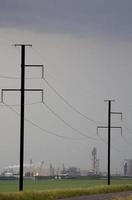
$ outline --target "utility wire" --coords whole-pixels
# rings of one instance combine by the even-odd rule
[[[0,75],[0,78],[3,79],[21,79],[19,77],[9,76],[4,75]]]
[[[122,137],[124,141],[128,146],[132,148],[132,146],[123,135]]]
[[[89,121],[90,121],[97,124],[97,123],[102,124],[106,124],[99,121],[93,119],[89,117],[81,112],[74,106],[65,99],[64,96],[63,96],[48,82],[49,81],[44,78],[43,80],[45,81],[45,82],[49,87],[52,91],[54,91],[55,94],[67,105],[73,110],[74,110],[74,112],[78,113],[78,114]],[[37,50],[33,48],[32,48],[35,52],[35,54],[36,52],[44,63],[44,61],[42,57],[41,57],[39,52],[37,51],[39,50]]]
[[[103,124],[105,123],[102,123],[93,119],[90,118],[81,112],[75,107],[71,104],[60,94],[58,92],[46,79],[44,79],[46,83],[50,88],[51,89],[55,92],[55,94],[61,98],[61,101],[62,99],[65,104],[66,104],[73,110],[84,118],[92,122],[98,124],[96,123]],[[0,78],[3,79],[21,79],[19,77],[15,77],[11,76],[0,75]],[[25,78],[29,80],[36,79],[42,79],[38,77],[32,77],[30,78]]]
[[[83,136],[89,138],[87,139],[97,140],[98,142],[98,139],[91,137],[86,134],[75,128],[67,122],[61,117],[59,116],[61,115],[59,115],[50,107],[44,102],[45,107],[56,117],[61,121],[67,126],[73,130],[74,131]]]
[[[113,149],[118,152],[122,154],[123,152],[123,154],[126,153],[119,150],[119,149],[112,145]],[[108,145],[108,142],[103,139],[103,138],[98,135],[98,136],[102,142],[106,145]],[[128,144],[132,149],[132,147],[124,137],[122,135],[122,138],[126,144]],[[130,152],[129,150],[128,153]],[[125,154],[125,156],[126,156],[126,155]]]
[[[123,125],[126,129],[128,133],[132,136],[132,131],[128,128],[124,122],[125,121],[122,121]]]
[[[83,138],[74,138],[60,135],[56,133],[43,128],[38,125],[32,121],[26,118],[25,117],[25,121],[29,123],[30,124],[31,124],[35,127],[39,129],[44,132],[57,137],[69,140],[80,140]],[[2,103],[5,104],[6,107],[15,113],[19,116],[21,115],[14,109],[10,106],[8,104]]]
[[[53,113],[51,114],[53,114],[59,119],[66,125],[75,131],[84,136],[87,137],[90,139],[98,140],[96,138],[92,138],[92,137],[89,138],[89,136],[88,136],[85,134],[81,132],[77,129],[73,127],[62,118],[52,109],[45,103],[44,104],[49,111]],[[106,145],[109,143],[107,142],[102,138],[98,135],[99,139]],[[118,152],[122,153],[119,149],[112,145],[113,149]]]
[[[125,121],[122,121],[123,125],[127,131],[127,133],[129,133],[132,137],[132,131],[128,128],[124,122]],[[122,136],[123,139],[126,144],[132,148],[132,146],[124,136]]]
[[[94,123],[104,124],[100,122],[92,119],[90,118],[86,115],[81,112],[75,107],[66,100],[53,86],[45,79],[44,80],[49,87],[51,90],[52,88],[52,92],[53,90],[55,94],[60,97],[61,100],[73,110],[84,118]],[[73,130],[84,136],[87,136],[83,134],[81,133],[83,132],[81,132],[77,129],[73,127],[68,123],[61,117],[52,109],[45,103],[44,103],[47,109],[53,114],[66,125]],[[98,136],[103,143],[107,144],[107,142],[102,138]],[[120,150],[114,147],[115,150],[119,152],[121,152]],[[42,60],[43,60],[39,53],[35,50]],[[132,132],[126,127],[130,134],[131,133],[132,135]],[[123,138],[125,139],[124,136]]]
[[[69,140],[75,140],[73,141],[78,140],[82,140],[82,138],[74,138],[65,136],[59,135],[56,133],[43,128],[38,125],[32,121],[26,118],[25,117],[25,121],[32,125],[33,126],[41,130],[41,131],[54,136],[64,139]],[[17,116],[20,116],[19,112],[18,112],[9,105],[5,103],[3,103],[5,106],[13,112],[17,114]],[[104,139],[103,141],[103,139],[99,137],[102,142],[106,144],[107,144],[107,141],[106,143]],[[119,152],[121,152],[119,150],[114,147],[113,149]],[[90,139],[92,138],[87,138]]]
[[[102,142],[106,145],[108,145],[108,141],[107,143],[103,138],[98,135],[98,136]],[[113,149],[118,152],[121,153],[122,153],[119,149],[112,145]]]
[[[84,118],[87,119],[87,120],[97,124],[97,123],[102,124],[104,124],[99,121],[93,120],[95,119],[90,118],[86,115],[81,112],[75,107],[66,100],[53,86],[45,79],[44,80],[45,82],[49,87],[52,91],[54,91],[55,94],[67,105],[73,110]]]

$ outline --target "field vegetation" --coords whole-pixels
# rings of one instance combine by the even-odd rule
[[[115,185],[113,186],[95,186],[87,188],[69,189],[61,189],[57,190],[53,189],[54,190],[36,191],[23,192],[5,193],[0,193],[0,200],[54,200],[71,197],[87,195],[96,194],[101,194],[105,193],[125,191],[132,190],[132,185],[125,185],[127,186],[119,185]]]
[[[101,186],[101,185],[105,186],[107,185],[107,181],[106,179],[101,180],[97,179],[89,180],[91,179],[68,179],[56,180],[52,179],[54,180],[24,180],[24,191],[36,191],[47,190],[70,189],[74,189],[81,188],[83,189],[95,186]],[[17,180],[9,180],[11,181],[3,180],[5,181],[0,181],[0,192],[17,192],[18,190],[18,186],[19,184]],[[117,185],[125,185],[132,184],[132,180],[131,179],[123,180],[117,179],[115,179],[111,181],[111,184],[112,186]]]
[[[30,181],[26,180],[25,182],[24,180],[24,192],[15,192],[18,191],[18,181],[1,181],[0,184],[0,189],[1,191],[0,196],[0,200],[55,200],[70,197],[80,196],[84,195],[99,194],[114,192],[131,191],[132,189],[132,181],[130,180],[121,180],[123,181],[117,180],[113,180],[111,186],[107,186],[107,184],[106,180],[49,180],[37,181],[35,182],[30,180]]]

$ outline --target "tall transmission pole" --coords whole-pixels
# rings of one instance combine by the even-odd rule
[[[110,173],[110,169],[111,163],[110,164],[111,158],[110,160],[111,156],[110,153],[111,155],[111,128],[113,128],[120,129],[121,131],[121,136],[122,134],[122,127],[118,126],[111,126],[111,114],[117,114],[121,115],[121,121],[122,119],[122,112],[111,112],[111,103],[115,101],[113,100],[105,100],[105,102],[108,102],[108,126],[98,126],[97,129],[97,135],[98,133],[98,129],[107,128],[108,130],[108,165],[107,174],[108,178],[107,176],[108,185],[110,185],[111,181]]]
[[[33,45],[29,45],[25,44],[27,45],[14,45],[17,46],[21,46],[21,107],[20,124],[20,173],[19,171],[20,175],[19,186],[19,190],[22,191],[23,189],[23,171],[24,155],[24,113],[25,109],[24,111],[25,97],[25,46],[31,46]]]
[[[2,89],[1,96],[2,99],[1,100],[3,103],[3,92],[6,91],[20,91],[21,93],[21,100],[20,123],[20,161],[19,178],[19,191],[23,191],[23,184],[24,160],[24,114],[25,108],[24,110],[25,100],[25,91],[38,91],[42,93],[42,103],[43,101],[43,89],[25,89],[25,67],[41,67],[42,69],[42,79],[44,75],[44,72],[43,65],[25,65],[25,47],[30,47],[33,45],[29,44],[15,44],[15,47],[21,47],[21,89]]]

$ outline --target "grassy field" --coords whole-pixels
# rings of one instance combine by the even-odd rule
[[[46,190],[69,189],[74,189],[81,188],[83,189],[95,186],[107,185],[107,180],[91,180],[87,179],[83,180],[77,179],[69,179],[71,180],[65,179],[66,180],[62,179],[64,180],[35,180],[37,181],[31,180],[24,180],[24,190],[27,191],[35,191]],[[0,192],[17,192],[18,190],[18,181],[14,180],[10,181],[4,180],[5,181],[0,181]],[[119,180],[113,180],[111,181],[111,185],[124,185],[131,184],[132,186],[132,180],[121,180],[117,179]]]
[[[132,190],[132,184],[128,185],[121,185],[117,184],[119,185],[105,186],[96,186],[84,188],[68,189],[61,189],[55,190],[55,189],[39,191],[34,191],[18,192],[14,192],[10,193],[8,192],[4,193],[0,193],[0,200],[53,200],[64,199],[64,198],[80,196],[84,195],[101,194],[115,192],[129,191]]]
[[[36,181],[32,180],[24,180],[24,192],[17,192],[18,190],[18,181],[14,180],[10,181],[4,180],[5,181],[0,181],[0,200],[52,200],[56,200],[62,198],[72,197],[84,195],[99,194],[113,192],[128,191],[132,190],[132,180],[112,180],[111,182],[111,186],[107,186],[107,180],[91,180],[87,179],[83,180],[79,179],[74,179],[68,180],[37,180]],[[132,200],[131,198],[127,199],[117,199],[120,200]]]

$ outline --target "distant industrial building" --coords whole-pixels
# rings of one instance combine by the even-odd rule
[[[125,159],[124,162],[124,168],[123,166],[124,172],[124,176],[132,176],[132,159]]]
[[[97,149],[94,147],[91,153],[92,155],[92,171],[94,175],[100,174],[99,173],[99,159],[97,157]]]

